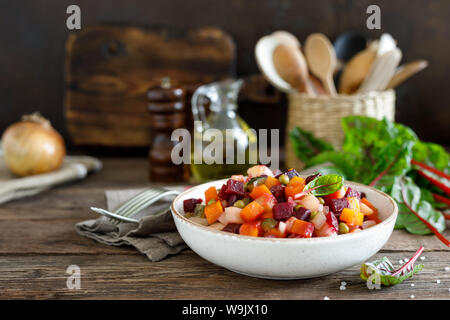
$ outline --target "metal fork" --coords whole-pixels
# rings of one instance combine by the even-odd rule
[[[148,207],[157,201],[166,196],[173,195],[177,195],[180,193],[179,191],[163,189],[164,188],[148,188],[129,200],[122,204],[114,213],[101,208],[91,207],[90,209],[95,212],[99,214],[103,215],[109,218],[114,224],[118,224],[122,222],[139,223],[137,219],[132,218],[133,215]],[[162,213],[168,210],[169,206],[168,207],[155,213],[155,215]]]

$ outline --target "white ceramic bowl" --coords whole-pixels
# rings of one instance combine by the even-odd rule
[[[398,211],[395,201],[386,194],[371,187],[347,181],[345,185],[366,193],[368,200],[377,208],[382,222],[368,229],[358,232],[330,237],[295,239],[259,238],[239,235],[216,230],[193,222],[183,216],[183,200],[190,198],[204,198],[204,191],[212,186],[219,188],[227,181],[224,179],[196,186],[185,191],[174,199],[171,208],[172,214],[177,228],[181,236],[191,249],[206,260],[235,272],[255,277],[274,279],[296,279],[317,277],[333,273],[364,262],[382,248],[389,238],[393,230]]]

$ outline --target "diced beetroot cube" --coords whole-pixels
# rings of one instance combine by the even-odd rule
[[[183,206],[185,214],[186,213],[190,212],[194,212],[195,210],[196,204],[198,204],[202,203],[202,199],[199,199],[191,198],[183,201]]]
[[[355,190],[350,187],[349,186],[344,197],[346,198],[349,197],[355,197],[359,199],[361,198],[361,193]]]
[[[300,176],[300,175],[295,169],[291,169],[287,171],[283,174],[286,174],[289,178],[290,179],[291,179],[296,176]]]
[[[273,209],[273,215],[275,220],[283,220],[287,219],[291,217],[293,213],[293,204],[290,202],[282,202],[284,203],[279,203],[274,205]]]
[[[281,185],[275,185],[271,187],[270,190],[273,195],[277,200],[279,202],[284,202],[285,200],[285,186]]]
[[[294,211],[293,214],[293,216],[301,220],[306,221],[308,220],[311,214],[311,212],[310,210],[305,208],[306,207],[300,207],[299,209]]]
[[[243,197],[245,193],[244,190],[244,183],[240,181],[232,180],[234,179],[229,179],[227,182],[225,191],[227,195],[235,195],[239,197]]]
[[[318,177],[321,176],[321,173],[316,173],[318,174],[314,174],[307,177],[305,181],[305,185],[312,181]]]
[[[227,201],[228,206],[233,206],[236,201],[239,200],[237,196],[233,194],[233,195],[230,196]]]
[[[227,185],[225,184],[223,184],[220,191],[219,190],[218,197],[221,199],[225,199],[225,201],[228,197],[228,194],[226,193],[227,187]]]
[[[338,221],[336,217],[333,213],[334,212],[328,212],[326,215],[326,222],[329,226],[334,228],[336,232],[339,228],[338,225]]]
[[[222,230],[223,231],[232,233],[239,234],[239,230],[241,226],[241,224],[234,223],[230,223],[226,225]]]
[[[330,210],[334,212],[336,214],[340,214],[344,208],[349,208],[349,203],[347,199],[346,198],[343,198],[339,199],[333,199],[328,203],[327,203],[330,208]]]

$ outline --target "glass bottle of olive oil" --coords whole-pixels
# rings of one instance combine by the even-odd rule
[[[257,163],[257,138],[255,133],[237,113],[237,97],[243,81],[230,79],[201,86],[195,92],[192,98],[192,107],[194,122],[194,137],[191,149],[191,169],[194,179],[199,182],[229,177],[234,174],[246,174],[247,169]],[[204,104],[205,96],[209,101],[209,113],[207,117]]]

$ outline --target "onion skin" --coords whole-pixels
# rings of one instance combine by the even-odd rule
[[[63,138],[56,130],[52,128],[48,121],[42,118],[42,122],[25,120],[16,123],[7,128],[2,137],[2,146],[4,159],[7,166],[12,173],[20,177],[50,172],[60,168],[66,154],[66,150]]]

